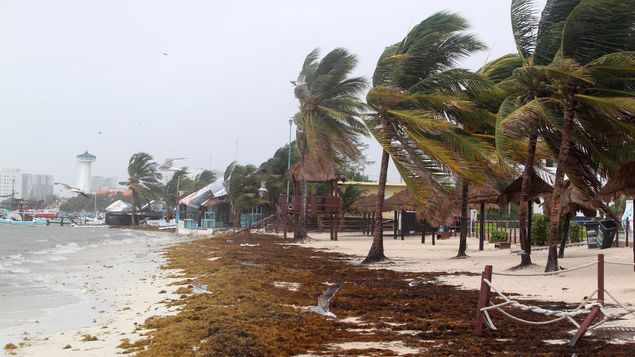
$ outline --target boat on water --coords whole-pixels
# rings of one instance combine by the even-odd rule
[[[5,209],[0,209],[0,224],[21,225],[46,225],[51,223],[47,219],[34,217],[26,214],[22,212],[12,211]]]

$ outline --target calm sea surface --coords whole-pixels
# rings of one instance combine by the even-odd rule
[[[0,224],[0,344],[4,345],[5,340],[15,341],[15,337],[21,334],[47,333],[79,327],[95,320],[96,311],[112,308],[116,301],[117,286],[133,280],[139,274],[155,271],[162,262],[161,250],[166,246],[175,242],[174,235],[160,233],[121,229],[48,226],[13,226]]]

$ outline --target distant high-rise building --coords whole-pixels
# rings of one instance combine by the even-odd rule
[[[29,174],[22,174],[22,183],[21,187],[22,198],[37,201],[44,200],[54,194],[54,177],[51,175]]]
[[[118,181],[118,177],[110,177],[94,176],[92,179],[91,189],[93,193],[103,189],[115,189],[119,187]]]
[[[0,170],[0,196],[0,200],[4,200],[11,195],[15,193],[15,198],[21,198],[21,192],[20,192],[22,184],[21,181],[22,178],[20,169],[12,169],[4,168]]]
[[[96,156],[92,155],[86,151],[81,154],[76,156],[77,161],[76,168],[76,187],[80,190],[87,193],[91,192],[91,181],[92,177],[91,172],[91,166],[94,161],[96,161]]]

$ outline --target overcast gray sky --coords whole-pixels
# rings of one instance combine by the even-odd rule
[[[290,81],[296,78],[304,57],[317,46],[325,53],[336,47],[345,47],[358,56],[360,62],[355,75],[371,76],[377,59],[384,47],[401,39],[411,27],[434,12],[445,9],[459,13],[468,19],[475,34],[491,48],[466,60],[462,67],[477,69],[489,59],[515,51],[509,23],[509,0],[396,0],[390,1],[368,0],[277,1],[117,0],[3,0],[0,5],[0,106],[2,153],[0,167],[21,168],[23,172],[55,175],[56,179],[75,184],[75,156],[86,149],[98,157],[93,166],[93,175],[125,177],[127,162],[132,153],[147,151],[159,161],[166,157],[186,156],[184,163],[191,168],[210,167],[222,170],[235,156],[235,143],[238,139],[237,159],[242,163],[260,164],[288,141],[288,119],[298,108]],[[366,153],[373,158],[379,158],[380,148],[374,143]],[[376,165],[366,169],[371,178],[377,178]],[[388,179],[399,180],[393,169]]]

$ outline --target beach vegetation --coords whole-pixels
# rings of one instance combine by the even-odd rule
[[[490,236],[490,242],[496,243],[499,242],[504,242],[508,241],[508,232],[504,231],[493,231]]]
[[[548,238],[548,232],[549,222],[548,217],[542,214],[533,214],[532,220],[531,237],[531,243],[534,245],[543,246],[547,244]]]

